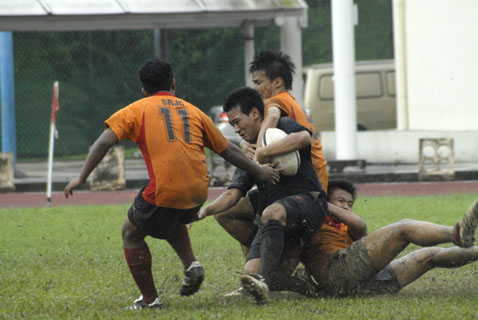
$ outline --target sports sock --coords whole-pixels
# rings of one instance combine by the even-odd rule
[[[261,268],[260,274],[266,279],[266,283],[270,285],[273,279],[273,275],[280,263],[282,256],[284,245],[284,229],[280,221],[275,219],[271,219],[266,223],[262,225],[260,230],[262,237],[260,248]]]
[[[143,296],[143,300],[148,303],[152,303],[158,295],[154,283],[151,268],[152,264],[150,251],[148,245],[138,248],[124,249],[125,256],[127,264],[134,279],[137,285]]]

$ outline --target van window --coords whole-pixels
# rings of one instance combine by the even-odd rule
[[[356,94],[358,99],[362,98],[366,98],[381,97],[383,94],[383,88],[381,78],[381,74],[378,72],[369,72],[365,73],[358,73],[355,75],[356,87]]]
[[[385,76],[386,78],[387,91],[390,96],[394,96],[396,95],[395,88],[395,71],[387,71]]]
[[[358,99],[362,98],[366,98],[381,97],[383,94],[383,89],[380,72],[365,72],[361,73],[356,73],[355,77],[356,87],[356,94]],[[325,74],[320,77],[319,84],[319,98],[323,100],[333,100],[334,96],[334,82],[331,74]]]
[[[332,74],[325,74],[320,77],[319,84],[319,98],[323,100],[332,100],[334,97],[334,84],[332,80]]]

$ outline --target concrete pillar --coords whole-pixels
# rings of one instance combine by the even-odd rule
[[[357,138],[356,94],[354,69],[355,69],[354,25],[354,9],[352,0],[331,0],[332,19],[333,54],[334,74],[335,119],[336,139],[337,151],[336,160],[353,160],[357,158],[357,148],[356,144]]]
[[[242,26],[241,31],[243,36],[244,42],[244,53],[245,75],[245,86],[253,87],[252,76],[248,71],[249,67],[249,63],[252,62],[254,55],[255,51],[254,32],[254,25],[251,21],[246,21],[244,25]]]
[[[295,74],[293,83],[291,93],[299,104],[302,105],[303,99],[303,88],[304,86],[302,74],[302,50],[301,31],[300,18],[296,17],[285,17],[276,19],[276,24],[280,25],[280,42],[281,50],[290,56],[295,65]]]
[[[394,44],[395,69],[396,87],[396,103],[397,125],[397,129],[402,130],[406,130],[409,128],[408,117],[408,106],[407,73],[406,44],[405,10],[405,0],[393,0],[393,22]]]
[[[167,30],[165,29],[155,29],[154,32],[154,40],[155,56],[160,59],[164,61],[169,61],[168,51],[168,47]]]

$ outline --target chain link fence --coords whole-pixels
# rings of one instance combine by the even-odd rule
[[[138,72],[143,62],[156,56],[154,30],[149,30],[120,31],[65,32],[17,32],[13,34],[14,49],[15,98],[17,153],[19,159],[47,157],[50,112],[52,100],[52,86],[54,81],[60,81],[59,97],[60,109],[57,115],[57,126],[59,137],[55,143],[55,156],[68,156],[87,153],[89,147],[104,129],[103,122],[115,111],[142,97]],[[167,30],[167,60],[172,64],[177,84],[176,95],[194,104],[206,112],[213,106],[222,104],[224,98],[232,89],[244,85],[244,42],[240,29],[223,28],[202,30]],[[360,23],[356,28],[356,56],[358,60],[393,58],[393,48],[391,6],[389,0],[362,0],[359,7]],[[332,61],[330,7],[330,0],[309,0],[309,26],[302,31],[303,54],[304,65]],[[255,51],[280,49],[279,30],[277,26],[255,28]],[[133,147],[132,143],[125,142],[125,147]]]
[[[117,31],[113,32],[61,32],[39,33],[14,33],[14,53],[17,150],[18,158],[43,157],[47,154],[50,112],[52,99],[52,84],[57,79],[60,84],[60,110],[57,116],[57,126],[59,137],[55,144],[55,154],[64,156],[85,153],[104,128],[103,121],[117,110],[142,97],[138,71],[143,62],[155,56],[153,31]],[[169,57],[176,75],[177,87],[177,95],[191,102],[207,112],[210,106],[220,104],[227,91],[243,83],[243,51],[241,41],[236,41],[235,45],[227,48],[220,49],[222,53],[226,53],[219,63],[212,65],[207,51],[197,47],[189,39],[199,39],[205,31],[177,31],[169,46]]]

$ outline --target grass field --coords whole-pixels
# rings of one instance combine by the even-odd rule
[[[223,294],[236,289],[244,262],[238,245],[217,224],[212,217],[194,225],[190,233],[196,255],[206,269],[206,279],[200,291],[192,297],[180,297],[178,293],[182,277],[182,265],[166,242],[147,238],[153,257],[153,275],[165,303],[163,310],[128,311],[124,310],[139,294],[124,260],[121,237],[121,229],[128,206],[85,206],[31,209],[16,209],[0,210],[0,319],[257,319],[465,319],[478,318],[476,307],[478,299],[478,263],[453,270],[435,269],[394,296],[336,299],[307,299],[294,295],[275,295],[271,303],[263,307],[257,306],[249,299],[225,300]],[[406,217],[452,225],[462,216],[476,195],[451,195],[447,196],[360,198],[356,204],[355,211],[366,219],[370,232],[381,226]]]

